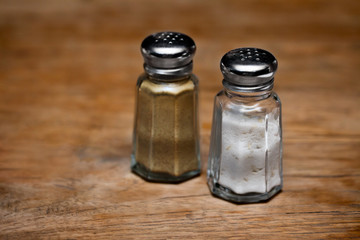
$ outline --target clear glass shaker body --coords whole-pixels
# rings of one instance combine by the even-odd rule
[[[282,188],[282,146],[281,113],[281,103],[275,92],[264,92],[243,96],[225,89],[219,92],[215,98],[213,121],[208,170],[208,182],[212,192],[228,200],[238,202],[255,202],[268,199]]]
[[[138,77],[137,88],[135,121],[133,135],[133,148],[131,164],[132,171],[149,181],[168,182],[180,182],[200,174],[200,157],[198,115],[198,79],[192,74],[193,58],[196,47],[194,41],[187,35],[175,32],[159,32],[151,35],[144,39],[141,46],[141,50],[145,61],[144,66],[145,73]]]
[[[146,74],[144,74],[139,77],[137,85],[137,98],[135,122],[133,142],[132,164],[132,170],[148,180],[170,182],[177,182],[185,180],[199,174],[200,168],[199,134],[198,123],[198,81],[195,75],[192,74],[186,77],[170,79],[164,79],[154,78]]]
[[[223,80],[224,89],[218,93],[215,97],[208,167],[208,184],[211,192],[218,197],[235,202],[244,203],[264,201],[268,199],[281,190],[282,186],[282,134],[281,111],[281,103],[279,98],[276,93],[272,91],[273,79],[264,83],[259,83],[254,80],[258,87],[239,86],[233,83],[241,83],[242,79],[238,79],[238,82],[230,82],[225,79]],[[224,77],[230,77],[225,72]]]

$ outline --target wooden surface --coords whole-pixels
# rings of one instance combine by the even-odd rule
[[[360,238],[360,28],[360,1],[354,0],[267,1],[147,0],[92,1],[70,0],[59,1],[51,0],[0,0],[0,239],[291,239],[341,239]],[[282,192],[267,203],[236,205],[211,196],[206,184],[206,171],[213,102],[213,97],[221,88],[219,61],[223,54],[232,48],[252,46],[268,49],[279,59],[279,66],[275,88],[283,103],[284,149],[284,187]],[[189,34],[197,43],[198,49],[195,59],[195,71],[200,81],[200,96],[202,176],[177,185],[149,183],[129,172],[136,78],[142,71],[142,60],[139,49],[142,39],[151,33],[162,30],[174,30]]]

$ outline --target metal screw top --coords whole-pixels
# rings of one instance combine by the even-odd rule
[[[144,60],[144,65],[145,71],[151,75],[184,75],[192,73],[192,60],[196,50],[196,46],[193,40],[188,36],[184,34],[176,32],[158,32],[160,33],[155,33],[149,36],[144,39],[141,45],[141,52],[143,56]]]
[[[275,57],[269,52],[265,50],[256,48],[239,48],[230,51],[224,55],[221,60],[220,67],[224,78],[223,85],[227,88],[230,84],[233,90],[246,91],[259,91],[268,89],[269,87],[272,88],[274,75],[277,69],[278,63]]]

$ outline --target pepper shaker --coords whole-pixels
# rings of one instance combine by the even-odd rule
[[[140,48],[144,59],[144,73],[138,78],[136,92],[136,110],[133,137],[133,148],[131,164],[132,171],[149,181],[164,182],[180,182],[200,174],[200,160],[198,114],[198,79],[192,74],[193,64],[193,58],[196,48],[194,41],[187,35],[176,32],[160,32],[151,35],[144,39]]]
[[[210,149],[207,174],[210,191],[215,195],[226,200],[241,203],[257,202],[267,200],[281,190],[282,186],[282,136],[281,103],[277,94],[272,91],[274,83],[274,77],[278,64],[274,56],[267,51],[256,48],[240,48],[229,51],[222,57],[220,66],[223,76],[223,89],[215,97]]]

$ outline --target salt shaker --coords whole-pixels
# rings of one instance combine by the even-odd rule
[[[147,180],[161,182],[178,182],[186,180],[200,173],[200,160],[198,114],[198,79],[192,74],[193,64],[193,58],[196,48],[194,41],[187,35],[175,32],[160,32],[151,35],[144,39],[140,48],[144,59],[144,73],[139,77],[137,82],[136,111],[133,135],[133,148],[131,164],[131,170]]]
[[[211,192],[218,197],[234,202],[243,203],[266,201],[282,189],[282,139],[281,102],[276,93],[272,91],[274,83],[274,75],[277,69],[278,62],[273,55],[267,51],[256,48],[238,48],[230,51],[223,56],[220,66],[223,76],[223,89],[215,97],[208,168],[208,184]]]

